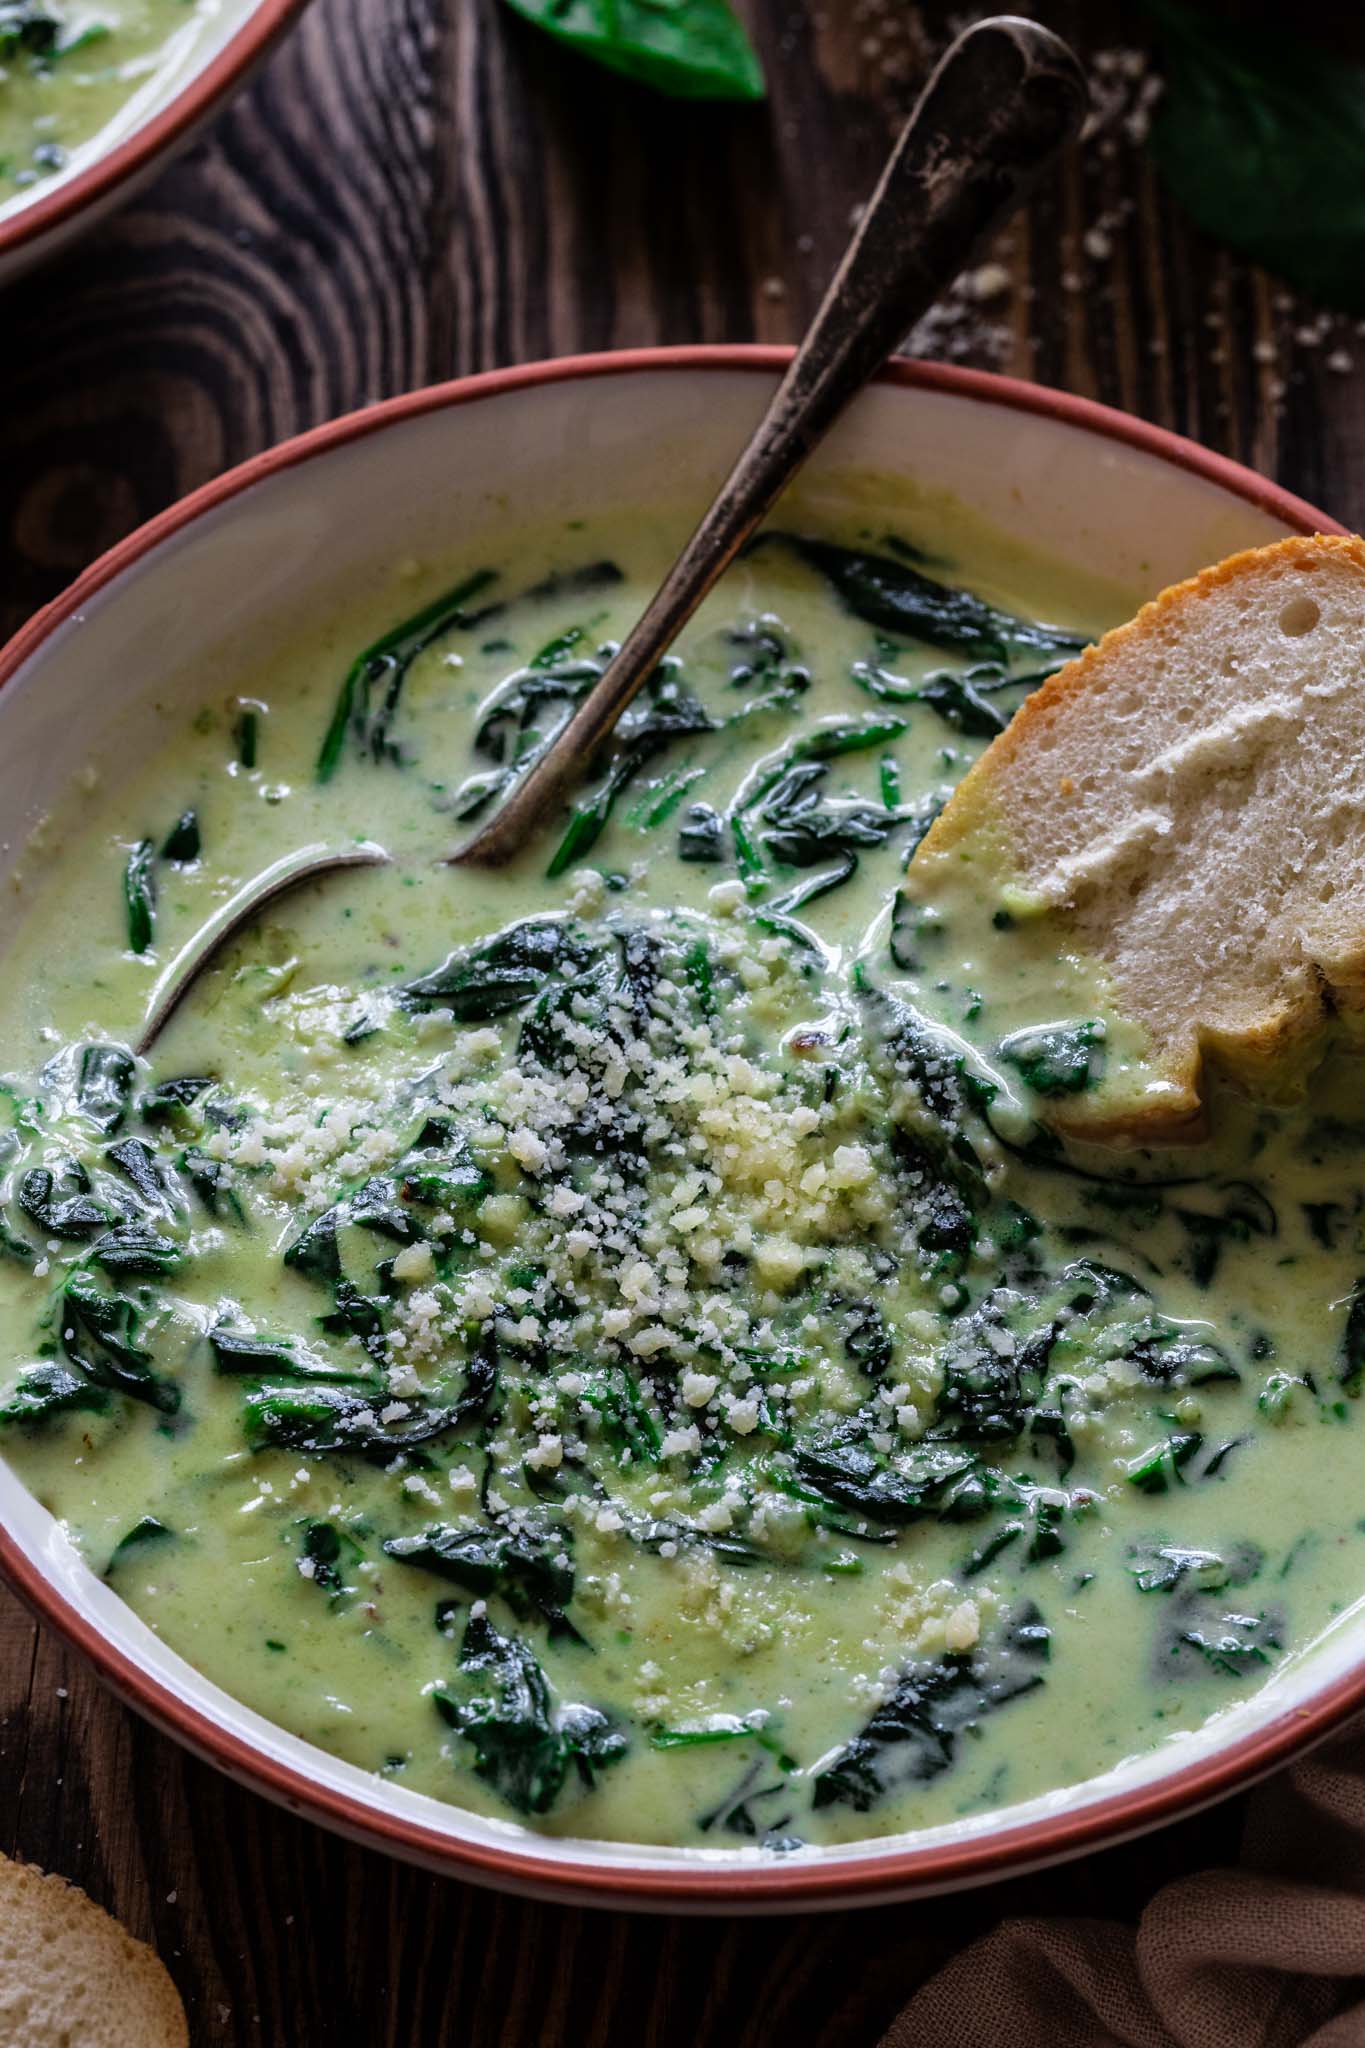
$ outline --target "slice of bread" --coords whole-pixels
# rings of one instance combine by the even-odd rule
[[[1254,1090],[1292,1094],[1316,1058],[1332,1011],[1365,1020],[1365,541],[1312,536],[1241,553],[1166,591],[1039,688],[968,774],[923,842],[910,871],[918,895],[970,875],[978,897],[1036,919],[1057,953],[1094,961],[1117,1014],[1138,1026],[1148,1075],[1126,1091],[1108,1085],[1046,1106],[1047,1120],[1078,1135],[1165,1139],[1199,1131],[1206,1055]]]
[[[184,2007],[168,1973],[151,1949],[135,1939],[79,1889],[32,1866],[0,1857],[0,2040],[6,2048],[188,2048],[189,2036]]]

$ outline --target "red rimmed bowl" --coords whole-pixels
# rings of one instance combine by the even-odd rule
[[[188,648],[207,665],[263,647],[335,594],[407,556],[459,559],[516,516],[613,518],[645,503],[673,508],[681,530],[702,505],[772,390],[787,352],[761,348],[699,348],[574,359],[490,374],[391,401],[284,444],[193,495],[104,556],[0,653],[0,882],[75,766],[68,736],[81,725],[83,754],[117,760],[183,673]],[[82,1651],[121,1698],[239,1781],[342,1832],[445,1872],[549,1898],[630,1908],[773,1911],[883,1901],[1005,1876],[1123,1838],[1213,1800],[1271,1769],[1365,1704],[1365,1598],[1261,1690],[1204,1725],[1083,1784],[927,1831],[775,1857],[758,1849],[671,1849],[547,1836],[448,1806],[345,1764],[247,1710],[176,1655],[84,1565],[64,1531],[0,1461],[0,1568],[33,1609]],[[874,472],[887,493],[910,482],[951,494],[994,526],[1129,587],[1151,591],[1238,547],[1337,524],[1259,477],[1173,436],[1088,402],[985,374],[898,362],[870,390],[810,466],[802,497],[835,502]]]
[[[307,4],[307,0],[226,0],[220,12],[207,19],[179,58],[156,69],[98,136],[73,148],[70,163],[60,171],[0,205],[0,287],[53,256],[149,182],[244,82]]]

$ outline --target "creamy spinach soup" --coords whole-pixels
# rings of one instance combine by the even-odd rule
[[[110,146],[129,132],[163,90],[168,75],[186,65],[221,10],[221,0],[0,0],[0,212],[93,146]]]
[[[654,677],[572,812],[512,872],[468,873],[438,863],[592,684],[666,559],[650,522],[599,534],[567,528],[459,562],[407,564],[205,704],[192,676],[133,772],[90,773],[25,854],[3,993],[3,1440],[6,1455],[114,1589],[203,1672],[296,1733],[400,1784],[554,1832],[767,1852],[929,1825],[1089,1778],[1241,1701],[1358,1596],[1365,1563],[1355,1396],[1365,1367],[1359,1070],[1342,1057],[1288,1110],[1217,1095],[1210,1142],[1170,1154],[1062,1149],[1047,1111],[1129,1055],[1093,979],[1002,905],[967,954],[951,915],[906,882],[906,861],[958,776],[1042,678],[1132,599],[1037,560],[926,500],[899,523],[798,519],[748,553]],[[298,847],[378,841],[393,859],[277,900],[215,959],[145,1060],[130,1051],[157,975],[236,891]]]

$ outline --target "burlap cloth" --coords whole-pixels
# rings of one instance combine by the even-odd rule
[[[885,2035],[882,2048],[1199,2048],[1365,2048],[1365,1722],[1361,1721],[1253,1793],[1238,1868],[1210,1870],[1172,1882],[1153,1896],[1136,1928],[1098,1918],[1011,1919],[969,1947],[924,1985]]]

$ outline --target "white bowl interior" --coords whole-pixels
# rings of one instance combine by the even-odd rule
[[[643,502],[677,505],[680,537],[769,396],[773,380],[764,370],[654,368],[515,387],[406,418],[271,474],[170,535],[52,632],[0,695],[0,894],[30,826],[60,796],[75,768],[70,733],[109,768],[137,750],[155,699],[175,690],[188,646],[205,676],[231,674],[278,631],[407,555],[458,560],[485,552],[489,527],[505,525],[519,509],[546,518],[616,516]],[[1043,415],[966,396],[886,384],[868,393],[814,461],[803,496],[838,501],[841,475],[870,469],[947,489],[986,520],[1092,571],[1151,592],[1236,548],[1278,538],[1287,528],[1231,491],[1153,453]],[[363,1813],[405,1817],[449,1845],[523,1846],[571,1882],[575,1865],[619,1872],[752,1868],[761,1851],[640,1847],[533,1836],[517,1825],[478,1817],[377,1779],[278,1729],[199,1676],[86,1568],[61,1528],[0,1461],[0,1523],[77,1617],[178,1701],[314,1784],[346,1797]],[[1253,1697],[1090,1783],[921,1833],[802,1853],[829,1873],[908,1849],[967,1842],[1150,1786],[1295,1710],[1365,1658],[1365,1601]]]

